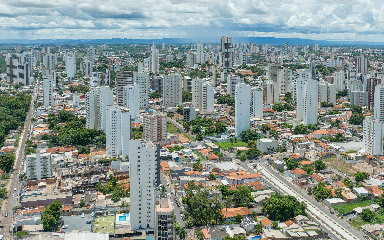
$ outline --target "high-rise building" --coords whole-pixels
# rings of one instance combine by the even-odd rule
[[[50,53],[48,53],[43,55],[43,64],[44,68],[50,70],[54,70],[57,64],[57,58],[56,54]]]
[[[183,82],[182,81],[182,77],[180,74],[172,73],[164,76],[163,93],[163,106],[166,107],[175,107],[181,105],[182,105],[182,86]]]
[[[336,103],[336,85],[334,84],[330,84],[326,81],[323,80],[323,81],[319,83],[319,89],[318,87],[319,92],[318,94],[320,103],[324,102],[333,104],[335,107]]]
[[[120,107],[116,105],[111,106],[107,106],[106,113],[106,148],[108,157],[119,157],[124,158],[128,156],[129,152],[130,129],[131,119],[131,115],[128,109]]]
[[[185,122],[189,122],[195,120],[196,118],[196,112],[194,107],[190,105],[188,106],[184,106],[183,111],[183,119]]]
[[[54,103],[54,99],[53,90],[54,89],[53,85],[54,83],[54,79],[52,75],[47,75],[49,76],[43,76],[43,101],[44,107],[53,107]]]
[[[30,62],[30,54],[25,53],[21,54],[17,54],[15,55],[9,54],[7,54],[5,60],[6,60],[6,64],[7,82],[11,84],[18,84],[23,85],[25,86],[30,84],[30,77],[32,77],[31,67],[33,63]]]
[[[91,64],[92,66],[95,62],[96,55],[96,51],[94,47],[92,46],[90,46],[87,50],[86,58],[91,62]]]
[[[156,49],[156,45],[154,42],[151,50],[151,69],[153,73],[158,73],[159,71],[159,66],[160,68],[159,61],[159,51],[160,50]]]
[[[375,119],[371,116],[366,116],[363,122],[363,141],[365,146],[365,150],[367,154],[372,155],[384,155],[384,143],[383,145],[384,139],[384,122]]]
[[[365,74],[368,72],[368,58],[366,58],[363,54],[361,55],[356,57],[355,60],[355,65],[356,73],[360,73]]]
[[[192,80],[192,105],[196,108],[200,110],[198,111],[202,114],[206,114],[213,113],[214,111],[214,88],[209,80],[205,79],[200,79],[196,78]]]
[[[285,67],[281,67],[277,72],[277,79],[279,94],[278,94],[279,96],[288,92],[292,93],[293,89],[293,76],[292,72],[289,68]]]
[[[139,108],[142,110],[144,110],[148,108],[149,106],[149,98],[148,91],[150,78],[149,80],[149,73],[147,73],[141,72],[143,73],[138,72],[134,72],[134,83],[138,84],[139,86]]]
[[[128,85],[123,87],[123,105],[129,109],[130,113],[132,118],[136,118],[139,117],[139,90],[140,92],[139,86],[138,84],[134,84],[132,85]]]
[[[260,88],[253,87],[251,90],[251,103],[250,116],[256,118],[263,118],[263,90],[264,89]]]
[[[70,79],[73,79],[75,77],[76,73],[76,57],[74,53],[72,52],[68,52],[66,56],[66,59],[65,64],[67,77]]]
[[[153,76],[151,79],[151,86],[152,90],[157,92],[162,93],[163,91],[163,87],[164,77],[162,76]]]
[[[382,122],[384,122],[384,84],[380,84],[375,87],[375,91],[374,108],[374,118],[379,121]]]
[[[296,114],[297,120],[303,120],[305,125],[313,124],[317,124],[318,106],[318,82],[304,75],[300,75],[297,81],[296,88],[297,88],[296,92],[297,112]]]
[[[233,41],[232,37],[224,36],[221,38],[220,59],[220,65],[223,69],[227,71],[233,68],[234,56],[234,52]]]
[[[278,102],[279,102],[279,87],[278,83],[276,83],[270,80],[266,80],[268,81],[264,81],[264,94],[265,104],[268,105],[273,105]]]
[[[163,194],[157,199],[156,204],[156,212],[155,217],[156,215],[155,224],[155,240],[171,240],[175,239],[174,224],[174,208],[170,198],[171,197],[165,194]]]
[[[158,175],[159,163],[159,150],[157,146],[151,142],[149,142],[142,140],[131,140],[129,146],[130,174],[130,192],[131,200],[130,207],[131,229],[135,231],[150,230],[154,231],[155,223],[155,189],[158,185],[159,173]]]
[[[279,64],[274,63],[270,63],[269,65],[268,63],[267,74],[267,79],[275,83],[277,83],[278,77],[278,72],[281,65]]]
[[[51,154],[49,153],[40,153],[40,151],[37,151],[36,154],[31,154],[26,156],[26,175],[28,180],[35,179],[39,180],[45,178],[49,178],[52,176],[51,163]]]
[[[204,63],[204,49],[203,44],[202,42],[198,42],[197,45],[197,57],[196,62],[202,64],[200,63]]]
[[[251,92],[251,87],[248,85],[243,83],[239,83],[236,87],[235,92],[235,133],[237,137],[244,131],[250,129],[250,119],[251,99],[252,99]]]
[[[132,72],[126,71],[121,71],[123,72],[118,72],[116,75],[115,83],[116,87],[117,103],[120,106],[124,106],[124,87],[128,85],[132,85],[134,82]]]
[[[166,139],[167,135],[167,126],[166,121],[167,123],[166,115],[160,112],[154,111],[150,111],[143,115],[143,121],[144,125],[143,127],[144,135],[144,139],[155,142],[159,142]]]
[[[91,60],[87,59],[85,59],[83,67],[84,75],[86,77],[91,77],[93,72],[93,64]]]
[[[113,91],[107,86],[91,88],[89,92],[86,96],[86,112],[87,116],[86,123],[86,127],[90,129],[106,130],[106,112],[107,106],[113,105]]]
[[[236,86],[240,83],[243,83],[243,79],[240,76],[236,75],[231,75],[227,77],[227,95],[228,93],[231,97],[235,97],[235,90]]]
[[[376,86],[380,85],[382,82],[383,81],[379,78],[369,78],[368,80],[367,78],[367,83],[364,85],[367,85],[367,89],[368,105],[368,109],[372,111],[375,108],[374,103],[375,105],[375,100]]]
[[[345,74],[343,70],[342,70],[335,72],[333,75],[334,79],[334,83],[336,86],[336,92],[345,90],[346,85],[345,84],[346,79],[345,78]]]

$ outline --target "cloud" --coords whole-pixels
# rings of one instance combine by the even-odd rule
[[[357,39],[378,40],[384,34],[384,6],[380,0],[259,0],[222,0],[218,1],[200,0],[164,0],[160,1],[152,0],[129,1],[121,0],[15,0],[0,3],[0,38],[11,38],[18,37],[35,39],[40,38],[108,38],[113,37],[136,38],[185,37],[199,39],[219,39],[221,35],[226,34],[238,37],[252,36],[301,37],[316,39],[334,39],[353,40]]]

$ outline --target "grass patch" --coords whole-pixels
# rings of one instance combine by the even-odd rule
[[[236,141],[238,142],[216,142],[215,144],[221,148],[224,149],[240,147],[245,147],[249,145],[245,142],[241,141]]]
[[[351,164],[349,164],[338,158],[327,158],[329,159],[324,159],[323,162],[327,164],[329,166],[349,176],[353,176],[356,172],[356,171]]]
[[[200,161],[206,161],[205,157],[199,152],[196,150],[192,150],[200,159]]]
[[[355,229],[360,230],[361,226],[365,225],[366,224],[368,223],[364,221],[360,218],[362,217],[358,217],[356,218],[355,218],[350,221],[350,225],[354,227]]]
[[[177,133],[179,129],[171,123],[169,122],[167,122],[167,132],[170,133]]]
[[[373,200],[365,200],[367,201],[362,201],[353,203],[338,205],[333,207],[335,210],[339,212],[339,214],[346,215],[344,214],[348,214],[354,211],[352,210],[358,207],[363,207],[368,206],[375,203]]]
[[[100,233],[113,233],[114,231],[114,219],[115,221],[114,215],[110,216],[100,217],[95,218],[93,229],[93,232]]]

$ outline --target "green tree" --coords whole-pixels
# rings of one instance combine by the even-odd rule
[[[286,166],[288,170],[293,170],[299,167],[297,166],[299,165],[298,162],[292,159],[287,159],[286,162]]]
[[[264,134],[271,130],[270,126],[267,124],[262,124],[260,128],[260,129]]]
[[[347,188],[353,189],[354,185],[354,184],[350,178],[348,177],[347,177],[342,180],[344,181],[342,181]]]
[[[86,200],[82,199],[80,200],[80,204],[79,204],[81,208],[85,206],[85,201]]]
[[[361,125],[363,124],[364,116],[361,114],[357,113],[353,113],[349,120],[349,123],[355,125]]]
[[[186,236],[186,231],[184,227],[182,228],[181,228],[179,232],[179,236],[180,240],[184,240]]]
[[[8,153],[0,155],[0,169],[1,169],[6,172],[9,173],[13,166],[15,159],[15,154],[13,153]]]
[[[232,201],[235,207],[247,207],[250,203],[254,201],[254,199],[251,194],[252,190],[247,186],[241,186],[233,193],[232,197]]]
[[[56,227],[60,218],[60,214],[62,206],[62,204],[56,200],[54,200],[51,204],[47,206],[47,207],[41,216],[41,218],[43,225],[44,230],[47,231],[55,230]]]
[[[240,224],[242,220],[244,217],[242,215],[238,214],[234,217],[233,222],[236,224]]]
[[[207,178],[209,179],[207,180],[216,180],[216,176],[214,174],[210,173]]]
[[[307,127],[305,125],[301,124],[299,125],[297,125],[294,129],[294,133],[297,134],[306,134],[307,132]]]
[[[246,130],[240,133],[240,137],[243,141],[247,142],[251,140],[258,140],[264,137],[262,136],[264,135],[262,135],[258,133],[254,130],[253,129],[249,129],[247,130]]]
[[[361,215],[361,219],[366,222],[373,222],[374,218],[375,220],[375,214],[376,216],[375,212],[374,212],[367,208],[365,208],[364,210],[363,208]]]
[[[0,188],[0,197],[2,198],[6,198],[7,196],[7,192],[6,188]]]
[[[156,91],[155,91],[151,93],[150,92],[149,97],[152,99],[160,98],[161,97],[161,93]]]
[[[273,194],[268,200],[263,203],[262,208],[262,212],[270,219],[277,221],[284,221],[292,219],[298,215],[305,215],[306,203],[300,203],[295,197],[291,196],[283,196],[279,194]]]
[[[185,102],[191,102],[192,100],[192,93],[187,91],[182,91],[182,101]]]
[[[314,163],[314,165],[315,169],[319,171],[325,169],[326,167],[325,163],[321,160],[316,160]]]
[[[255,227],[255,233],[258,235],[262,234],[263,230],[262,226],[259,222]]]
[[[316,199],[317,200],[319,201],[322,200],[329,198],[333,195],[331,195],[331,190],[326,188],[325,187],[325,183],[322,182],[312,188],[312,192]]]
[[[369,173],[365,172],[356,172],[354,176],[356,181],[358,182],[362,182],[361,181],[369,179],[370,175]]]
[[[284,97],[284,101],[288,103],[292,103],[293,98],[292,97],[292,93],[290,92],[286,92]]]

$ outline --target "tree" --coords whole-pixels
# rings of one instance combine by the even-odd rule
[[[319,201],[322,200],[329,198],[333,195],[331,195],[331,190],[326,188],[325,187],[325,183],[322,182],[312,188],[312,192],[316,199],[317,200]]]
[[[13,153],[8,153],[0,155],[0,169],[1,169],[6,172],[9,173],[13,166],[15,158],[15,154]]]
[[[180,240],[184,240],[186,236],[186,231],[184,227],[182,228],[181,228],[179,232],[179,236]]]
[[[7,192],[6,188],[0,188],[0,197],[2,198],[6,198],[7,194]]]
[[[202,240],[204,240],[204,238],[205,240],[204,235],[200,229],[196,229],[196,231],[195,231],[197,239]]]
[[[287,159],[286,162],[286,166],[288,170],[293,170],[299,167],[297,166],[299,165],[298,162],[292,159]]]
[[[297,125],[294,129],[294,133],[297,134],[306,134],[307,132],[307,127],[305,125],[301,124],[299,125]]]
[[[363,114],[353,113],[349,120],[349,123],[355,125],[361,125],[363,124],[364,116],[362,115]]]
[[[247,142],[251,140],[258,140],[262,138],[264,136],[258,133],[254,130],[250,129],[247,130],[246,130],[240,133],[240,137],[243,141]]]
[[[182,101],[185,102],[191,102],[192,100],[192,93],[191,93],[187,91],[182,91]]]
[[[365,208],[364,210],[363,208],[361,215],[361,219],[366,222],[373,222],[374,219],[376,214],[374,214],[376,213],[367,208]]]
[[[254,199],[251,194],[252,190],[247,186],[241,186],[233,193],[232,197],[232,201],[235,207],[247,207],[250,203],[254,201]]]
[[[240,224],[242,220],[244,217],[242,215],[238,214],[234,217],[233,222],[236,224]]]
[[[319,171],[325,169],[326,167],[325,163],[321,160],[316,160],[314,163],[315,169]]]
[[[80,204],[79,204],[81,208],[85,206],[85,201],[86,200],[82,199],[80,200]]]
[[[284,221],[292,219],[298,215],[305,215],[306,203],[300,203],[295,197],[291,196],[283,196],[279,194],[273,194],[268,200],[263,203],[262,208],[262,212],[267,215],[268,218],[277,221]]]
[[[216,176],[214,174],[210,173],[207,178],[209,179],[207,180],[216,180]]]
[[[354,185],[354,184],[350,178],[348,177],[347,177],[342,180],[344,181],[342,181],[347,188],[353,189]]]
[[[292,103],[292,99],[293,101],[292,97],[292,93],[290,92],[286,92],[284,97],[284,101],[288,103]]]
[[[356,172],[354,176],[356,181],[358,182],[362,182],[361,181],[369,179],[370,175],[369,173],[365,172]]]
[[[255,233],[259,235],[263,232],[263,229],[261,224],[259,222],[255,227]]]
[[[151,93],[150,92],[149,97],[152,99],[160,98],[161,97],[161,93],[156,91]]]
[[[262,124],[260,129],[264,134],[271,130],[270,126],[267,124]]]
[[[47,206],[47,207],[41,216],[41,218],[43,225],[44,230],[47,231],[54,230],[54,229],[57,225],[60,217],[60,213],[62,206],[62,204],[56,200],[54,200],[51,204]]]

